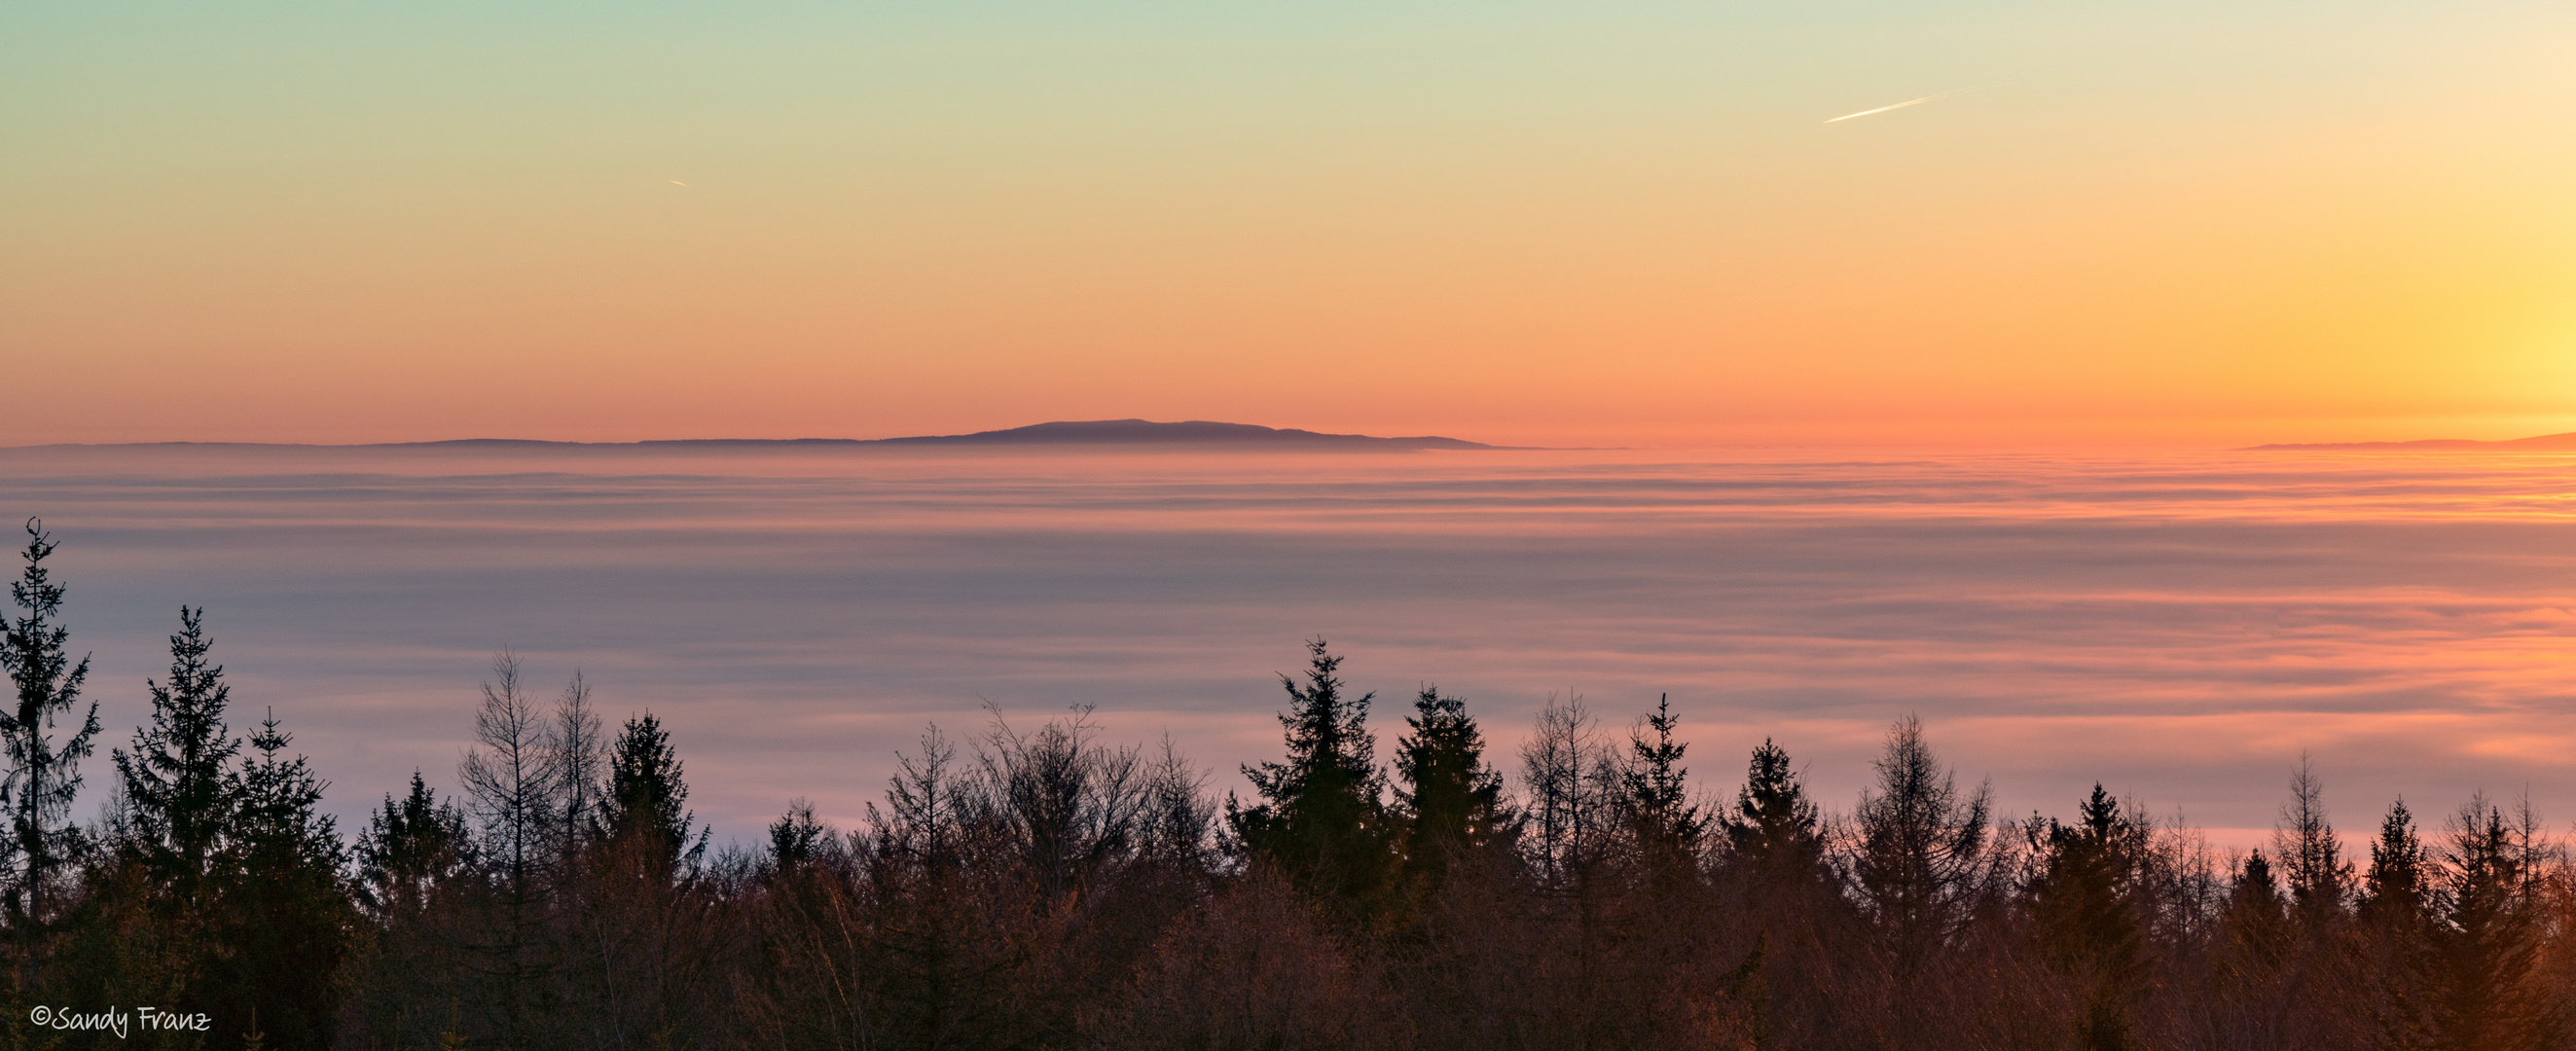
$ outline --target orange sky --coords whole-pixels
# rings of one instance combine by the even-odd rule
[[[1676,4],[1308,6],[1297,12],[1213,12],[1139,0],[1070,12],[1002,2],[867,11],[460,6],[434,14],[280,6],[0,14],[0,351],[15,389],[0,444],[153,440],[364,441],[454,438],[879,437],[1129,415],[1545,443],[2254,441],[2524,435],[2576,428],[2576,14],[2559,4],[1832,5],[1784,15]],[[1824,118],[1937,94],[1925,103],[1829,125]]]

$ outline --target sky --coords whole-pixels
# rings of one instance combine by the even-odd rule
[[[1572,2],[952,3],[13,4],[0,9],[0,355],[12,392],[0,444],[198,440],[332,443],[466,438],[886,437],[1100,418],[1203,419],[1508,442],[1677,446],[1779,443],[2115,444],[2518,436],[2576,429],[2576,6],[2552,2]]]

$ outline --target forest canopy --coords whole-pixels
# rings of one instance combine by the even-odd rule
[[[854,829],[836,828],[794,799],[757,845],[717,845],[691,810],[681,743],[649,710],[613,717],[581,676],[541,689],[506,651],[483,678],[452,795],[416,771],[358,829],[339,829],[283,718],[235,705],[203,609],[181,607],[147,725],[102,740],[87,658],[73,659],[50,536],[30,521],[0,655],[17,700],[1,714],[0,920],[11,1046],[273,1048],[2525,1048],[2566,1047],[2576,971],[2576,879],[2563,843],[2525,803],[2474,794],[2428,823],[2395,799],[2370,834],[2348,842],[2332,823],[2321,776],[2303,760],[2289,774],[2272,843],[2238,854],[2097,785],[2061,816],[1997,814],[1989,786],[1963,784],[1913,715],[1892,722],[1870,786],[1847,812],[1812,799],[1785,742],[1753,748],[1731,797],[1695,797],[1669,696],[1617,723],[1579,696],[1550,700],[1511,755],[1495,752],[1467,700],[1424,684],[1382,739],[1324,639],[1282,683],[1280,758],[1243,768],[1251,796],[1211,794],[1209,774],[1170,745],[1108,742],[1085,707],[1029,727],[993,714],[965,737],[931,726]],[[85,823],[72,806],[90,776],[106,781],[106,805]]]

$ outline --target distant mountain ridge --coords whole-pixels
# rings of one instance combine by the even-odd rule
[[[961,435],[909,437],[873,440],[875,444],[926,445],[1083,444],[1250,444],[1428,449],[1494,449],[1498,446],[1438,436],[1388,437],[1313,432],[1308,430],[1210,421],[1156,422],[1138,419],[1090,421],[1061,421]]]
[[[2248,447],[2248,451],[2337,451],[2370,450],[2471,451],[2576,451],[2576,431],[2518,439],[2502,440],[2432,439],[2423,440],[2327,443],[2276,443]]]
[[[976,433],[871,439],[811,438],[787,439],[671,439],[624,442],[588,442],[482,438],[328,446],[275,443],[210,443],[188,442],[126,443],[135,446],[422,449],[485,449],[499,451],[539,451],[551,449],[616,449],[645,450],[882,447],[1128,446],[1377,451],[1452,450],[1491,450],[1513,448],[1438,436],[1382,437],[1210,421],[1157,422],[1138,419],[1083,421],[1060,421]]]

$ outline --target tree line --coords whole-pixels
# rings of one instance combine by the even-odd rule
[[[318,809],[325,786],[272,713],[241,737],[201,610],[183,608],[148,723],[110,751],[109,801],[87,824],[71,815],[100,731],[83,660],[71,660],[48,536],[32,522],[0,653],[18,702],[1,716],[6,1039],[16,1047],[323,1048],[1574,1048],[2282,1048],[2531,1049],[2568,1047],[2576,967],[2576,876],[2561,842],[2526,804],[2473,795],[2427,829],[2400,799],[2358,850],[2346,850],[2312,768],[2295,769],[2271,845],[2236,854],[2097,786],[2064,817],[1998,815],[1987,786],[1963,787],[1911,716],[1892,725],[1869,787],[1847,813],[1821,808],[1778,742],[1755,747],[1732,797],[1695,797],[1669,702],[1613,727],[1578,697],[1549,701],[1515,755],[1494,755],[1463,699],[1422,686],[1381,763],[1367,694],[1352,694],[1324,640],[1284,686],[1282,757],[1243,768],[1252,795],[1213,797],[1208,774],[1171,747],[1106,743],[1086,707],[1026,729],[1000,717],[961,742],[932,727],[854,829],[837,829],[795,800],[758,845],[716,847],[693,813],[672,735],[647,711],[610,726],[580,676],[540,692],[506,652],[485,681],[452,796],[417,772],[350,836]],[[114,1032],[59,1023],[142,1006],[211,1024]]]

